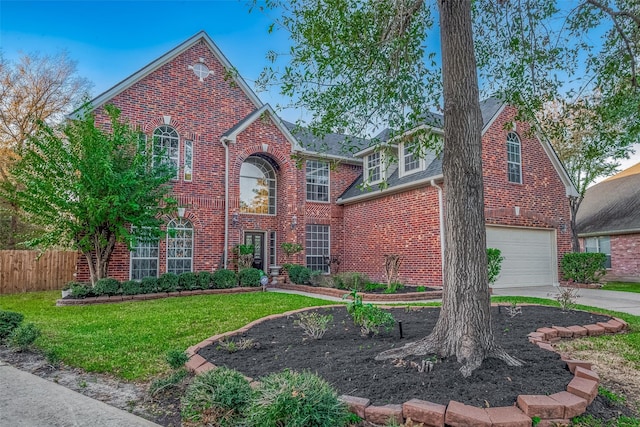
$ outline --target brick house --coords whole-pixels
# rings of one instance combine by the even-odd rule
[[[576,216],[576,226],[583,250],[587,252],[600,252],[607,255],[607,260],[605,266],[607,270],[604,280],[611,281],[623,281],[640,282],[640,163],[639,163],[591,187],[586,191],[585,196]]]
[[[255,266],[264,270],[290,262],[305,264],[315,270],[329,272],[328,260],[342,271],[362,271],[375,280],[383,280],[382,265],[384,253],[396,253],[402,256],[400,279],[407,284],[441,285],[442,276],[441,191],[447,191],[442,179],[441,160],[433,153],[411,154],[411,136],[389,140],[387,130],[380,135],[384,150],[367,147],[370,142],[361,140],[350,141],[363,149],[354,156],[341,150],[345,135],[331,134],[319,140],[281,120],[269,105],[263,104],[240,76],[228,72],[234,69],[206,33],[202,31],[91,101],[99,124],[107,120],[102,107],[110,102],[122,110],[122,115],[156,147],[163,149],[179,171],[172,183],[174,194],[182,208],[166,220],[166,227],[176,231],[157,242],[141,242],[131,251],[119,244],[112,257],[108,275],[123,281],[167,272],[208,271],[232,266],[232,247],[241,243],[255,245]],[[498,285],[557,284],[559,257],[570,249],[567,195],[576,192],[551,147],[530,134],[527,123],[519,123],[508,131],[504,129],[514,118],[515,110],[491,99],[483,103],[483,153],[488,245],[502,249],[506,258]],[[279,245],[284,242],[302,243],[304,251],[287,260]],[[442,134],[438,116],[430,114],[431,121],[423,127],[436,134]],[[87,264],[81,256],[78,267],[78,280],[88,279]],[[380,183],[384,177],[388,185],[381,190]]]

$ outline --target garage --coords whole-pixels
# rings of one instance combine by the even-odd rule
[[[487,247],[500,249],[504,258],[501,272],[494,286],[498,288],[552,285],[557,283],[556,242],[555,231],[547,229],[504,227],[486,227],[487,235]]]

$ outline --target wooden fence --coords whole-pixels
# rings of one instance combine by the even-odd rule
[[[25,250],[5,250],[0,252],[0,294],[4,294],[61,289],[67,283],[73,280],[76,269],[77,252],[67,251],[52,251],[46,252],[38,259],[38,252]]]

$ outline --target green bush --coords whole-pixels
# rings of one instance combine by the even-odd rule
[[[312,274],[311,270],[304,266],[294,264],[290,264],[288,267],[288,274],[291,281],[296,284],[302,285],[307,284],[310,282]]]
[[[182,367],[186,364],[189,359],[185,351],[175,349],[167,351],[165,359],[172,369],[178,369]]]
[[[213,275],[214,274],[208,271],[202,271],[198,273],[197,282],[198,280],[198,288],[201,289],[207,289],[215,287],[214,286]]]
[[[0,310],[0,342],[3,342],[11,333],[14,330],[21,324],[24,319],[24,315],[20,313]]]
[[[363,304],[361,296],[356,293],[358,292],[354,290],[343,298],[350,296],[354,299],[348,303],[346,308],[348,313],[353,319],[355,325],[360,326],[362,335],[366,336],[372,333],[376,335],[380,332],[380,328],[384,328],[388,331],[394,326],[395,320],[391,314],[371,304]]]
[[[604,265],[606,261],[606,255],[601,253],[568,253],[564,255],[561,263],[563,278],[578,283],[597,283],[606,272]]]
[[[156,379],[152,381],[149,387],[149,394],[152,396],[156,396],[161,393],[172,388],[176,387],[180,384],[189,376],[189,372],[186,369],[182,368],[173,372],[167,376]]]
[[[178,288],[181,290],[193,290],[200,289],[198,282],[198,274],[191,272],[185,272],[180,274],[178,278],[179,282]]]
[[[213,274],[213,283],[215,289],[223,289],[237,287],[238,283],[238,278],[235,272],[231,270],[225,269],[217,269]]]
[[[158,292],[159,288],[159,279],[156,277],[146,277],[141,280],[140,285],[140,289],[142,294],[153,293]]]
[[[504,259],[501,254],[500,250],[496,248],[487,248],[488,275],[489,286],[493,286],[499,275],[501,271],[502,263]]]
[[[115,279],[111,278],[104,278],[98,280],[95,284],[93,288],[93,293],[97,296],[106,295],[111,296],[116,295],[121,293],[121,285],[119,281]]]
[[[35,341],[39,337],[41,333],[39,329],[32,323],[24,323],[15,328],[10,334],[7,339],[8,345],[18,351],[23,351],[28,349]]]
[[[252,398],[252,390],[247,380],[239,372],[223,367],[218,367],[195,377],[192,383],[188,386],[182,399],[182,418],[191,421],[201,421],[204,410],[208,410],[209,415],[216,414],[220,417],[212,425],[233,425],[233,420],[243,413]]]
[[[368,277],[365,274],[356,272],[344,272],[334,276],[334,280],[336,288],[341,289],[350,290],[354,289],[361,292],[365,291],[365,287],[370,281]]]
[[[345,404],[339,401],[337,393],[326,381],[314,374],[307,372],[298,373],[286,370],[279,373],[274,373],[262,378],[260,385],[256,388],[254,397],[247,411],[246,425],[253,427],[274,426],[301,427],[333,427],[346,425],[348,412]]]
[[[126,281],[121,284],[122,294],[125,295],[134,295],[142,293],[141,288],[141,284],[139,281],[131,280],[130,281]]]
[[[173,273],[166,273],[161,275],[158,282],[158,291],[163,292],[174,292],[178,290],[179,284],[179,278],[177,274]]]
[[[256,287],[261,286],[260,281],[261,276],[262,278],[263,273],[261,270],[253,268],[245,268],[239,272],[238,276],[241,287]]]
[[[93,290],[91,286],[92,285],[75,282],[71,284],[70,290],[71,290],[70,296],[73,298],[80,299],[88,297],[93,296]]]

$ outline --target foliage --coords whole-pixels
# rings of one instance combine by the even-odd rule
[[[142,293],[141,287],[141,283],[139,281],[133,280],[128,280],[130,281],[126,281],[121,284],[122,294],[125,295],[134,295]]]
[[[97,280],[93,288],[93,293],[98,296],[103,295],[113,296],[121,293],[121,285],[119,281],[115,279],[111,278],[105,278]]]
[[[40,330],[34,323],[22,323],[14,329],[12,331],[7,338],[7,344],[12,348],[18,351],[24,351],[30,348],[36,340],[41,334]]]
[[[237,256],[238,262],[238,269],[239,271],[246,268],[251,268],[253,262],[254,256],[254,245],[239,244],[234,247],[234,252]]]
[[[158,292],[160,288],[160,280],[156,277],[144,277],[140,282],[140,289],[142,294]]]
[[[282,242],[281,247],[286,256],[289,257],[297,253],[301,252],[304,248],[301,244],[293,242]]]
[[[165,358],[167,362],[172,369],[176,370],[182,367],[187,363],[189,359],[185,351],[176,349],[172,349],[166,353]]]
[[[640,293],[640,283],[618,282],[608,282],[603,285],[601,289],[605,290],[620,291],[636,293]]]
[[[392,294],[398,292],[398,291],[403,289],[405,287],[400,283],[394,282],[389,285],[388,288],[383,291],[386,294]]]
[[[238,278],[235,272],[231,270],[225,269],[217,269],[213,274],[213,281],[215,289],[219,289],[232,288],[238,286]]]
[[[198,287],[201,289],[207,289],[214,288],[214,273],[207,271],[202,271],[198,273],[197,279],[198,283]]]
[[[293,283],[301,285],[308,284],[311,279],[312,273],[310,269],[302,265],[290,264],[287,269],[288,273],[290,279]]]
[[[176,387],[183,383],[185,379],[189,377],[189,372],[184,368],[180,368],[173,372],[172,372],[167,376],[156,379],[152,381],[149,387],[149,394],[152,396],[156,396],[163,392]]]
[[[558,293],[554,297],[563,311],[567,311],[573,309],[576,304],[576,301],[578,297],[578,288],[563,287],[559,287]]]
[[[178,278],[179,280],[178,288],[181,290],[187,290],[206,289],[204,288],[200,288],[198,281],[198,277],[197,273],[191,272],[185,272],[180,274]]]
[[[308,372],[299,373],[286,370],[279,373],[274,373],[262,378],[260,383],[255,391],[255,395],[247,409],[247,425],[256,427],[267,426],[312,427],[336,427],[345,425],[347,418],[347,412],[346,405],[339,401],[336,391],[325,381],[316,375]]]
[[[111,255],[117,242],[121,242],[131,246],[136,239],[161,235],[162,214],[175,211],[176,202],[168,196],[171,190],[168,182],[176,173],[167,162],[153,162],[151,150],[139,150],[139,134],[128,125],[120,121],[120,111],[112,106],[105,106],[104,110],[110,122],[110,131],[103,131],[96,123],[88,104],[78,114],[78,119],[68,121],[59,129],[41,123],[21,153],[21,157],[13,166],[11,171],[17,187],[3,185],[0,189],[0,196],[19,207],[26,221],[45,229],[43,234],[25,243],[29,246],[44,249],[55,247],[67,247],[80,251],[88,261],[92,284],[106,276]]]
[[[421,285],[420,285],[416,287],[416,291],[419,292],[424,292],[426,291],[426,287]]]
[[[71,298],[80,299],[88,297],[93,296],[93,291],[91,286],[87,284],[73,282],[70,289],[71,293],[70,294]]]
[[[563,257],[561,263],[562,272],[564,280],[570,280],[577,283],[597,283],[602,276],[607,272],[604,266],[606,259],[606,255],[601,253],[566,253]]]
[[[488,280],[489,286],[493,286],[499,275],[501,271],[502,263],[504,258],[501,254],[500,250],[496,248],[487,248],[488,275]]]
[[[260,270],[255,268],[245,268],[238,273],[238,279],[241,287],[257,287],[261,286],[260,281],[261,278],[264,273]]]
[[[0,344],[11,334],[11,332],[15,329],[21,324],[24,318],[23,314],[15,312],[0,310]]]
[[[231,425],[234,418],[243,413],[245,408],[249,405],[252,395],[252,390],[247,380],[239,372],[223,367],[218,367],[195,377],[193,381],[188,387],[182,399],[182,419],[192,421],[199,421],[204,411],[210,409],[219,416],[216,425]]]
[[[162,274],[158,280],[158,292],[174,292],[179,290],[179,278],[177,274],[171,272]]]
[[[398,276],[400,265],[400,255],[394,254],[384,254],[384,268],[385,276],[387,280],[387,286],[390,290],[392,283],[398,283]]]
[[[234,352],[250,349],[256,347],[256,343],[253,339],[249,338],[241,338],[237,341],[231,340],[227,341],[226,339],[220,340],[216,348],[219,350],[224,350],[230,353],[236,353]]]
[[[507,314],[511,317],[515,317],[522,314],[522,307],[517,305],[517,303],[513,302],[510,306],[506,307]]]
[[[335,284],[336,288],[341,289],[364,291],[367,283],[369,283],[369,278],[365,274],[356,272],[344,272],[336,275],[334,277]]]
[[[294,322],[295,325],[303,329],[305,335],[313,339],[321,339],[329,328],[329,324],[333,321],[333,315],[321,315],[320,313],[313,311],[315,312],[307,312],[299,313],[296,320]]]
[[[352,318],[355,325],[360,326],[362,335],[365,336],[372,334],[377,335],[382,327],[389,331],[393,326],[396,321],[391,314],[372,304],[363,304],[362,300],[362,296],[358,294],[355,289],[349,294],[345,295],[343,299],[349,296],[353,299],[347,305],[347,311]]]

